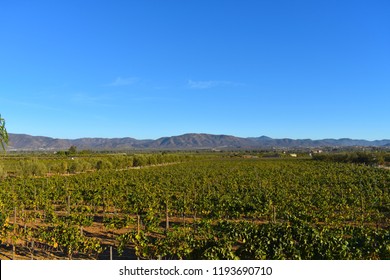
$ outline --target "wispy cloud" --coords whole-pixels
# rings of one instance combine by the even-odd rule
[[[187,83],[190,88],[197,89],[206,89],[218,87],[234,86],[238,86],[242,84],[230,81],[216,80],[198,81],[188,80],[188,82]]]
[[[122,77],[118,77],[111,83],[107,84],[107,86],[122,86],[131,85],[137,82],[139,79],[135,77],[128,77],[124,78]]]
[[[109,96],[103,95],[92,95],[84,93],[79,93],[81,92],[72,94],[70,99],[73,103],[78,104],[94,104],[103,101],[107,101],[108,97]]]

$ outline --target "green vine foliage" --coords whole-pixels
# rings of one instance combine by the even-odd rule
[[[207,237],[191,234],[190,229],[176,228],[165,236],[153,237],[143,232],[139,234],[133,232],[119,236],[121,252],[128,244],[133,244],[137,256],[142,259],[155,259],[159,258],[170,259],[224,259],[228,260],[239,259],[271,259],[278,260],[289,259],[293,260],[306,259],[326,260],[349,259],[390,259],[390,233],[386,230],[380,230],[346,226],[340,228],[316,227],[298,220],[286,223],[257,225],[246,222],[229,222],[223,221],[213,226],[212,231],[213,237]]]
[[[57,248],[68,256],[69,260],[73,258],[74,254],[98,254],[102,252],[102,248],[99,241],[94,238],[89,238],[80,233],[80,231],[78,227],[64,223],[60,223],[54,227],[44,227],[39,230],[36,237],[41,242],[46,242],[50,246]]]
[[[390,259],[390,170],[361,164],[305,159],[247,159],[218,156],[205,156],[171,165],[120,170],[123,164],[129,164],[128,156],[106,156],[118,170],[104,170],[63,176],[57,175],[49,177],[34,175],[8,177],[0,181],[1,234],[3,240],[14,236],[11,229],[14,209],[18,209],[19,228],[23,217],[33,217],[38,226],[33,227],[28,238],[43,242],[61,251],[69,258],[84,254],[95,257],[102,249],[101,242],[84,234],[92,224],[98,223],[121,253],[131,248],[139,259]],[[18,158],[15,162],[10,156],[5,164],[11,174],[20,167],[19,160],[49,165],[55,162],[51,155],[46,158]],[[133,155],[140,165],[144,162],[156,163],[148,155]],[[103,156],[82,159],[94,166]]]

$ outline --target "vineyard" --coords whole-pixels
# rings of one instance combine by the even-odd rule
[[[390,170],[357,163],[324,161],[307,158],[269,158],[234,156],[227,153],[201,154],[180,153],[155,154],[151,153],[140,155],[121,155],[35,156],[4,156],[0,161],[0,259],[243,259],[390,259]]]

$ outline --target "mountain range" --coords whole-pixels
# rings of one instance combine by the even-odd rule
[[[351,147],[355,146],[372,147],[390,147],[390,140],[373,140],[375,141],[348,139],[350,138],[313,140],[309,139],[292,139],[288,138],[276,139],[265,136],[245,138],[227,135],[219,135],[199,133],[192,133],[168,137],[164,137],[154,140],[138,140],[130,137],[120,138],[90,138],[68,139],[62,139],[40,136],[33,136],[25,134],[16,134],[10,133],[9,136],[8,150],[20,151],[23,150],[29,151],[40,150],[66,150],[72,146],[76,146],[78,150],[90,149],[91,150],[127,150],[132,149],[136,150],[149,149],[157,150],[160,149],[182,150],[201,149],[260,149],[283,148],[309,148],[332,147]]]

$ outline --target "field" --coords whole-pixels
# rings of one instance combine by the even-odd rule
[[[238,259],[390,259],[390,170],[371,165],[329,160],[317,160],[307,157],[290,158],[286,156],[274,157],[241,153],[225,152],[221,153],[178,153],[116,154],[3,155],[0,161],[0,259]]]

